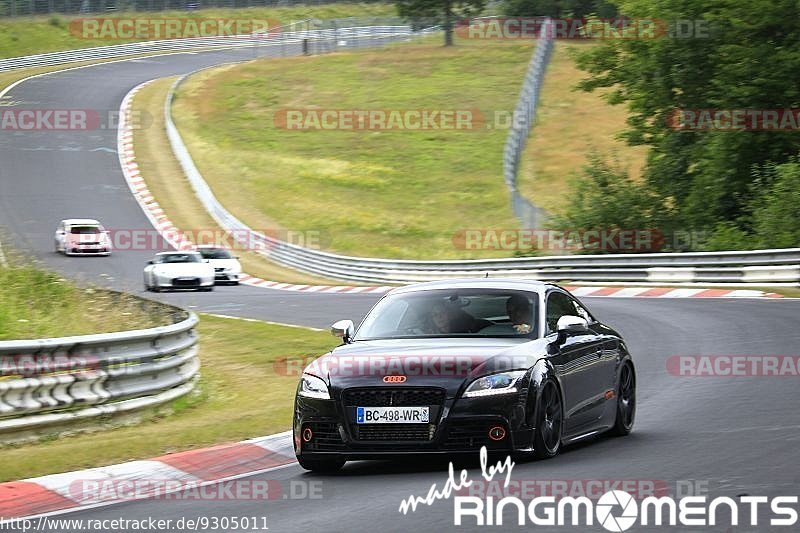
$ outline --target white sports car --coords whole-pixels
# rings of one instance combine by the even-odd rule
[[[223,247],[212,245],[201,245],[196,248],[204,259],[208,261],[214,268],[215,272],[215,279],[218,284],[226,283],[238,286],[242,271],[241,265],[237,257],[233,256],[229,250]]]
[[[54,236],[54,243],[55,251],[69,256],[74,255],[91,255],[110,256],[112,249],[111,239],[108,231],[95,219],[64,219],[59,224]]]
[[[157,292],[163,289],[190,289],[208,291],[213,290],[215,274],[213,266],[203,259],[199,252],[193,251],[159,252],[147,265],[144,270],[144,290]]]

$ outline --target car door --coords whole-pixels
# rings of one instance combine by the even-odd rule
[[[565,410],[565,437],[574,436],[596,425],[604,413],[606,387],[604,380],[598,379],[602,365],[601,349],[602,339],[590,328],[587,332],[569,335],[557,353],[550,357],[561,383]],[[566,293],[555,288],[546,295],[546,322],[547,334],[555,341],[557,321],[564,315],[580,316],[573,299]]]
[[[602,399],[597,399],[604,404],[604,410],[600,414],[599,425],[613,425],[616,415],[617,368],[620,356],[620,345],[618,336],[611,333],[608,327],[597,321],[579,301],[570,295],[573,304],[576,310],[576,315],[586,319],[589,326],[597,336],[599,343],[593,378],[599,389],[598,393],[602,393]]]

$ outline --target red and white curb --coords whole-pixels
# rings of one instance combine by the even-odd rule
[[[139,90],[153,81],[151,80],[136,87],[127,94],[121,103],[118,136],[118,155],[125,179],[134,197],[154,227],[166,242],[178,250],[191,250],[195,245],[173,224],[150,192],[139,170],[134,151],[131,112],[133,98]],[[577,296],[602,297],[714,298],[780,298],[780,295],[757,290],[741,289],[668,288],[658,287],[622,287],[568,286],[564,287]],[[255,287],[279,290],[311,293],[374,294],[382,294],[392,290],[392,286],[349,286],[303,285],[278,282],[243,274],[241,283]]]
[[[134,96],[144,87],[155,80],[151,80],[135,87],[126,95],[121,104],[118,134],[118,156],[124,177],[134,197],[149,220],[165,241],[178,250],[194,250],[194,245],[171,221],[150,192],[140,172],[136,160],[133,142],[133,133],[131,109]],[[367,286],[343,286],[299,285],[266,280],[245,274],[240,282],[252,286],[280,290],[307,292],[334,293],[385,293],[393,288],[388,286],[371,287]]]
[[[691,288],[643,287],[610,287],[588,286],[563,286],[567,290],[578,297],[635,297],[658,298],[782,298],[779,294],[765,292],[760,290],[744,289]]]
[[[295,462],[291,431],[231,444],[170,454],[148,460],[141,460],[103,467],[45,476],[0,484],[0,522],[12,520],[104,506],[131,500],[166,496],[170,493],[199,489],[206,486],[269,471]],[[115,487],[110,490],[86,490],[98,487]]]

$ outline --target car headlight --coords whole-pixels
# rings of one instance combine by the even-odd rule
[[[493,374],[481,377],[473,381],[464,392],[463,397],[468,398],[513,393],[518,391],[517,384],[520,379],[525,375],[526,371],[520,370]]]
[[[311,398],[322,399],[330,399],[330,396],[328,388],[326,384],[322,379],[312,375],[303,373],[301,377],[298,393],[299,395]]]

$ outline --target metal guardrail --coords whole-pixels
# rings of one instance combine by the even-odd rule
[[[18,16],[57,14],[107,14],[111,15],[119,13],[142,12],[176,11],[181,10],[190,14],[199,9],[205,9],[214,7],[229,9],[235,7],[241,8],[264,7],[282,7],[299,5],[304,6],[336,3],[336,0],[271,0],[249,0],[243,1],[225,0],[69,0],[1,0],[0,5],[0,17],[7,16],[13,17]],[[377,3],[381,0],[371,0],[371,2]]]
[[[301,43],[308,40],[313,46],[312,53],[334,50],[343,42],[348,46],[358,46],[358,42],[407,37],[420,34],[407,25],[364,26],[338,27],[337,21],[325,21],[326,28],[310,28],[293,31],[283,31],[279,29],[266,33],[219,37],[209,37],[148,41],[26,56],[4,59],[0,59],[0,72],[26,68],[51,66],[69,63],[119,58],[151,54],[162,52],[176,52],[193,50],[235,48],[253,48],[256,52],[259,47],[289,45]]]
[[[180,310],[181,320],[171,325],[148,329],[111,333],[36,340],[0,341],[0,441],[7,434],[65,424],[102,415],[121,413],[159,405],[192,391],[199,368],[197,324],[198,316]]]
[[[524,227],[533,229],[540,227],[545,215],[544,210],[534,205],[518,192],[517,183],[520,159],[536,115],[536,108],[544,77],[544,73],[552,55],[554,43],[551,19],[545,19],[541,26],[538,42],[529,64],[517,104],[514,111],[514,121],[504,146],[503,163],[503,170],[505,182],[511,194],[513,211]]]

